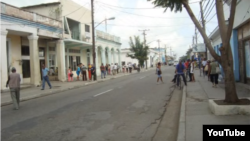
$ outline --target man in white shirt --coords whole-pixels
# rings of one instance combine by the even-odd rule
[[[117,64],[116,63],[114,64],[113,75],[116,75],[117,69]]]
[[[206,58],[205,57],[202,62],[203,70],[203,76],[205,74],[204,69],[207,63]]]

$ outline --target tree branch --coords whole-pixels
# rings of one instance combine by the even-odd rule
[[[232,32],[233,25],[234,23],[235,13],[237,2],[237,0],[232,0],[231,5],[230,12],[229,23],[227,31],[226,41],[225,46],[228,46],[231,36]],[[226,47],[225,52],[228,53],[229,49],[227,48]]]
[[[201,34],[205,42],[205,44],[212,56],[220,63],[221,63],[221,57],[218,55],[217,55],[212,46],[210,41],[205,32],[198,21],[196,17],[194,16],[193,12],[190,7],[187,1],[185,0],[182,2],[191,19]]]

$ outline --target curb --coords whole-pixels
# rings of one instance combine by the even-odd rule
[[[47,93],[42,93],[26,97],[20,98],[20,102],[27,101],[33,99],[42,97],[58,93],[64,91],[66,91],[82,87],[90,85],[97,83],[98,83],[110,80],[117,78],[118,78],[129,75],[136,74],[134,73],[130,74],[126,74],[110,78],[102,79],[92,82],[88,82],[84,84],[70,87],[68,88],[58,90],[46,92]],[[10,101],[5,102],[1,102],[1,107],[4,106],[9,105],[13,103],[11,99]]]
[[[186,88],[187,89],[185,85],[183,88],[183,91],[182,100],[181,107],[179,121],[178,133],[177,137],[177,141],[185,141],[186,133],[186,125],[185,127],[186,123],[185,118],[186,118],[185,116],[186,106],[186,90],[187,92]]]

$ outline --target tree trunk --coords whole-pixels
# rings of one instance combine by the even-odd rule
[[[227,54],[226,55],[225,48],[227,47],[222,47],[224,48],[220,48],[221,54],[221,59],[223,60],[222,63],[222,67],[224,71],[225,77],[225,99],[224,101],[228,103],[234,103],[238,101],[239,100],[237,95],[235,82],[234,77],[233,64],[232,57],[231,59],[232,55],[231,49],[229,49],[231,53],[231,55]],[[231,56],[229,59],[228,56]],[[229,44],[229,48],[231,48],[230,46]]]

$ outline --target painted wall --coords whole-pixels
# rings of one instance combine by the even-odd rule
[[[235,18],[233,28],[237,28],[240,25],[246,21],[250,18],[250,14],[247,12],[249,9],[250,1],[248,0],[238,0],[237,6],[236,7]],[[230,7],[226,4],[224,4],[224,11],[225,19],[228,19],[229,17],[230,11]]]

